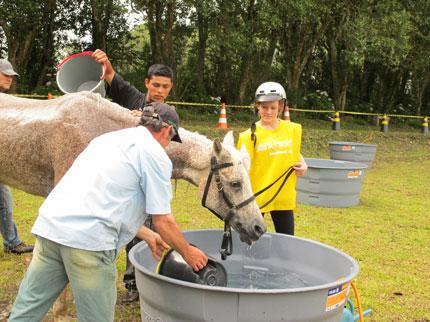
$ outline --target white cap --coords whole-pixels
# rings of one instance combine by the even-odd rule
[[[19,76],[19,74],[15,72],[11,64],[8,60],[4,59],[0,59],[0,72],[6,75],[11,76]]]

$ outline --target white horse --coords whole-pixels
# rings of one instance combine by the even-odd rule
[[[76,158],[92,139],[103,133],[137,125],[139,118],[133,117],[128,110],[97,95],[89,92],[81,92],[74,94],[69,94],[53,100],[37,100],[20,98],[5,94],[0,94],[0,182],[35,195],[47,196]],[[172,142],[166,150],[173,163],[173,178],[184,179],[199,187],[202,197],[211,171],[211,158],[215,158],[216,164],[232,164],[219,170],[219,176],[223,185],[224,196],[218,190],[215,180],[209,184],[206,200],[206,206],[217,211],[222,220],[229,219],[229,223],[240,235],[241,240],[249,244],[258,239],[266,230],[260,211],[254,200],[244,205],[243,202],[253,195],[249,178],[240,156],[234,147],[232,134],[227,134],[222,145],[217,140],[213,142],[201,135],[187,131],[181,127],[180,132],[183,144]],[[238,209],[234,206],[243,205]]]
[[[44,101],[20,98],[0,93],[0,182],[35,195],[46,196],[92,139],[104,133],[137,125],[139,119],[130,115],[130,111],[87,91],[75,94],[69,94],[56,99]],[[234,148],[233,137],[231,133],[226,136],[222,145],[217,139],[213,142],[201,135],[187,131],[181,128],[180,133],[183,143],[172,142],[166,150],[173,163],[173,178],[184,179],[197,186],[204,197],[206,206],[215,210],[222,220],[228,220],[229,225],[240,234],[240,239],[249,244],[258,239],[267,230],[259,209],[253,198],[250,181],[239,154]],[[56,321],[65,320],[66,296],[64,291],[54,306],[54,317]],[[218,165],[229,165],[221,169],[215,170],[210,165],[214,163]],[[217,180],[207,181],[215,175],[222,186],[222,194]]]

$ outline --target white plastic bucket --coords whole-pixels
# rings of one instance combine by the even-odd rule
[[[58,65],[56,78],[59,89],[65,94],[83,91],[89,91],[98,93],[103,97],[106,95],[104,82],[106,67],[102,64],[99,63],[92,57],[93,51],[86,51],[84,52],[72,55],[66,58]]]

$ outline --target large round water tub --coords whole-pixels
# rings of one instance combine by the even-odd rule
[[[377,145],[367,144],[352,142],[329,142],[329,147],[330,159],[340,160],[347,161],[363,163],[369,166],[371,166],[375,157]]]
[[[350,207],[359,204],[359,197],[365,172],[367,165],[360,163],[336,160],[306,158],[308,169],[305,176],[298,177],[296,186],[297,194],[297,201],[304,204],[335,208]]]
[[[219,249],[222,237],[222,229],[184,231],[186,239],[200,248],[210,256],[223,264],[227,272],[228,280],[227,287],[210,286],[181,281],[160,275],[155,273],[157,264],[145,242],[135,245],[130,253],[130,259],[136,269],[137,286],[140,294],[141,316],[142,321],[176,322],[198,322],[202,321],[225,322],[261,322],[265,321],[316,322],[341,322],[343,308],[350,286],[350,282],[358,273],[359,269],[355,260],[346,254],[332,247],[313,241],[281,234],[266,233],[251,248],[240,242],[237,234],[233,232],[233,254],[224,261],[220,260]],[[245,277],[246,282],[237,282],[236,276]],[[270,288],[259,288],[264,284]]]

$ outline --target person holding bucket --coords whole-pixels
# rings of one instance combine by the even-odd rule
[[[105,80],[108,85],[107,92],[108,96],[116,103],[126,108],[130,109],[134,116],[140,116],[143,108],[148,104],[155,102],[159,102],[164,103],[170,92],[173,86],[173,72],[170,67],[160,64],[151,65],[148,70],[147,75],[144,81],[148,93],[142,93],[129,83],[122,78],[114,69],[106,53],[99,49],[96,49],[93,54],[94,59],[98,62],[105,65]],[[123,280],[127,292],[121,301],[124,304],[132,303],[138,301],[139,295],[136,284],[135,269],[129,259],[128,253],[134,245],[142,240],[137,236],[126,246],[126,268]]]
[[[294,220],[293,211],[296,206],[296,176],[303,176],[307,169],[306,163],[300,152],[302,128],[299,124],[280,119],[279,115],[283,113],[286,103],[286,94],[284,88],[279,83],[271,82],[265,82],[258,87],[255,94],[255,110],[260,118],[259,122],[254,122],[249,130],[240,133],[237,146],[244,157],[245,162],[249,165],[249,173],[254,193],[262,191],[256,198],[257,203],[260,207],[263,214],[270,213],[277,233],[294,235]]]
[[[107,94],[114,102],[126,108],[130,109],[135,116],[140,116],[142,109],[148,104],[154,102],[164,102],[173,87],[173,72],[171,68],[162,64],[155,64],[150,66],[148,70],[147,75],[144,81],[147,91],[146,93],[142,93],[129,83],[122,78],[114,69],[105,52],[99,49],[94,51],[93,56],[96,60],[98,62],[105,65],[106,70],[105,75],[105,80],[108,85]]]
[[[12,196],[9,188],[1,182],[0,185],[0,232],[3,238],[4,251],[8,253],[18,254],[29,253],[33,251],[33,246],[27,245],[19,238],[16,226],[13,220],[13,211],[12,207],[13,203]],[[0,59],[0,92],[5,92],[9,91],[13,81],[13,77],[19,75],[14,70],[10,62],[5,59]]]
[[[151,238],[157,258],[166,247],[163,240],[179,253],[195,272],[207,266],[208,258],[201,250],[186,241],[171,212],[172,189],[171,185],[172,163],[165,150],[171,141],[181,142],[178,132],[179,126],[179,117],[173,107],[163,103],[154,103],[145,107],[138,126],[104,134],[92,140],[86,149],[79,155],[70,168],[50,193],[40,208],[32,232],[37,238],[32,260],[21,284],[9,318],[9,322],[26,321],[41,321],[67,283],[71,284],[79,321],[114,321],[116,298],[116,267],[115,262],[118,252],[139,233],[151,245]],[[142,225],[149,214],[160,237]]]

